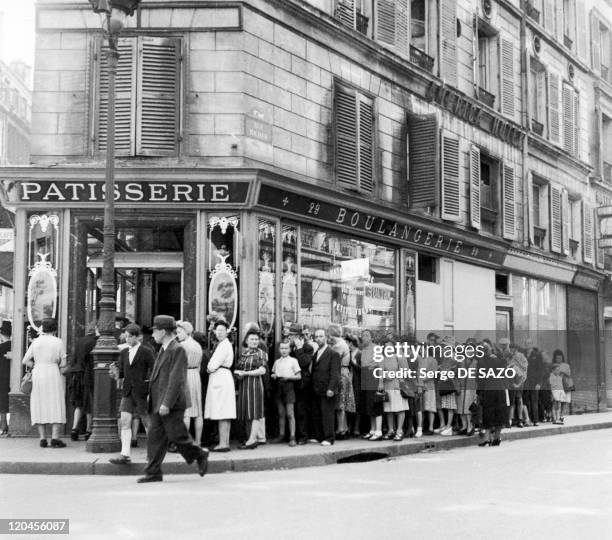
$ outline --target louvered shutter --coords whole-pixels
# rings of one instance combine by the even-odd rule
[[[555,0],[544,0],[543,6],[544,8],[543,18],[544,22],[544,28],[550,33],[554,35],[555,27]]]
[[[599,243],[601,235],[599,224],[599,218],[597,214],[597,209],[593,209],[593,214],[595,233],[595,238],[594,242],[595,246],[596,266],[602,269],[605,265],[605,257],[604,250],[599,247]]]
[[[595,13],[592,10],[590,15],[591,37],[591,57],[592,69],[599,72],[601,71],[601,56],[600,58],[601,43],[600,24],[599,19]]]
[[[499,40],[500,65],[501,97],[500,109],[503,114],[514,117],[515,104],[514,83],[514,46],[513,41],[504,35],[500,35]]]
[[[345,25],[351,28],[355,28],[356,24],[356,5],[355,0],[336,0],[335,18],[336,18]]]
[[[582,25],[587,19],[587,13],[585,7],[585,0],[577,0],[576,5],[576,19],[578,30],[576,36],[577,53],[580,59],[586,62],[588,61],[588,33]]]
[[[513,240],[516,239],[516,191],[514,169],[512,166],[504,163],[502,177],[502,193],[503,197],[502,206],[502,234],[504,238]]]
[[[441,202],[441,215],[442,219],[453,221],[460,221],[461,217],[460,212],[460,191],[459,138],[447,132],[442,132],[442,161]]]
[[[566,151],[572,153],[574,152],[574,139],[575,133],[574,122],[575,118],[574,109],[574,93],[573,88],[566,84],[563,84],[562,93],[563,117],[563,146]]]
[[[364,96],[359,95],[358,137],[359,143],[359,159],[358,163],[359,167],[358,188],[369,193],[373,193],[374,173],[374,122],[373,105],[372,101]]]
[[[115,81],[115,156],[133,156],[135,152],[136,94],[134,90],[136,86],[136,60],[137,40],[133,38],[119,38],[118,43],[119,56]],[[98,120],[96,134],[98,152],[105,152],[107,140],[108,102],[108,47],[104,46],[98,55],[99,61],[99,89]]]
[[[161,38],[144,36],[139,38],[138,89],[137,116],[137,154],[144,156],[175,156],[178,151],[179,128],[180,76],[180,40],[172,38]]]
[[[408,23],[409,10],[408,7],[408,0],[377,0],[375,3],[375,14],[374,21],[376,26],[375,35],[377,40],[393,48],[398,52],[406,54],[409,48]]]
[[[440,42],[440,77],[446,83],[457,86],[457,69],[456,6],[455,0],[440,0],[439,6],[440,18],[439,22]]]
[[[562,223],[563,227],[562,232],[562,236],[563,252],[566,256],[570,254],[570,246],[569,239],[570,241],[571,221],[570,204],[567,190],[563,189],[562,192]]]
[[[583,261],[586,263],[593,263],[593,213],[591,208],[583,201],[582,205],[583,227]]]
[[[573,98],[574,106],[574,145],[573,152],[576,157],[580,159],[580,132],[581,128],[580,115],[579,117],[580,111],[579,107],[580,101],[578,92],[574,92]]]
[[[409,207],[416,208],[436,207],[438,203],[439,183],[438,184],[439,175],[438,171],[439,167],[439,133],[437,116],[433,114],[425,114],[421,115],[408,113],[408,148],[409,154],[408,158],[409,168]]]
[[[357,98],[355,92],[336,85],[335,90],[334,116],[335,124],[335,164],[336,180],[338,184],[355,188],[357,183],[358,161],[357,134],[357,117],[356,113],[357,103]]]
[[[549,190],[550,194],[550,250],[557,253],[562,253],[562,230],[563,226],[562,221],[562,213],[561,190],[557,187],[551,185]]]
[[[546,117],[546,75],[544,71],[539,71],[536,75],[536,86],[537,112],[537,116],[536,120],[544,125]]]
[[[560,142],[559,93],[559,77],[556,73],[550,72],[548,75],[548,104],[549,126],[549,130],[550,140],[554,142]]]
[[[480,172],[480,149],[472,144],[470,151],[470,218],[472,227],[480,230],[481,224],[481,211],[480,188],[481,179]]]

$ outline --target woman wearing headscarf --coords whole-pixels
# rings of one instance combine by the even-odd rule
[[[22,363],[32,369],[32,392],[30,398],[30,412],[32,425],[37,425],[40,439],[40,446],[45,449],[48,445],[46,434],[46,425],[52,424],[52,438],[49,446],[56,448],[61,448],[67,446],[60,438],[60,433],[63,426],[66,422],[65,395],[65,379],[64,374],[68,368],[64,343],[54,335],[57,329],[57,324],[55,320],[49,318],[42,321],[42,329],[39,337],[34,339],[26,352]]]
[[[202,390],[200,371],[203,356],[203,352],[201,346],[193,337],[193,325],[187,321],[179,321],[176,323],[177,329],[177,338],[186,353],[188,366],[187,375],[187,392],[190,398],[190,406],[185,410],[184,417],[185,426],[189,429],[192,417],[194,419],[195,437],[195,441],[199,444],[201,440],[203,429]]]

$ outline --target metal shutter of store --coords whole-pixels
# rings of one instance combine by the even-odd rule
[[[439,137],[438,120],[436,114],[428,114],[420,115],[408,112],[408,145],[409,181],[408,185],[409,207],[414,208],[436,207],[438,203],[439,183]]]
[[[481,209],[480,186],[481,181],[480,168],[480,149],[472,144],[470,151],[470,219],[472,227],[479,229],[481,225]]]
[[[369,193],[373,193],[374,181],[374,115],[373,104],[370,99],[360,95],[359,98],[359,115],[358,120],[359,124],[358,128],[359,138],[359,167],[358,188]]]
[[[514,240],[516,239],[516,192],[514,169],[511,165],[503,163],[502,186],[502,192],[503,198],[502,211],[502,234],[504,238]]]
[[[357,99],[355,92],[336,85],[335,90],[334,109],[335,133],[335,166],[336,180],[337,184],[355,188],[357,184],[358,162],[357,133],[357,119],[356,115]]]
[[[457,45],[456,4],[455,0],[440,0],[439,7],[440,58],[440,77],[446,83],[457,86]]]
[[[549,132],[550,140],[554,142],[560,142],[560,128],[559,93],[559,76],[553,72],[549,72],[548,77],[548,104],[549,126]]]
[[[570,253],[570,230],[571,226],[570,221],[570,208],[568,194],[567,190],[563,188],[561,195],[561,203],[562,225],[562,251],[564,255],[568,256]]]
[[[136,149],[139,156],[175,156],[178,152],[179,130],[180,76],[180,40],[175,38],[161,38],[144,36],[139,38],[137,125],[137,136]]]
[[[115,156],[133,156],[135,152],[136,96],[136,60],[137,40],[133,38],[119,38],[118,43],[119,56],[115,81]],[[104,46],[99,52],[98,90],[99,95],[97,133],[97,151],[106,152],[107,136],[108,104],[108,47]]]
[[[577,40],[576,49],[578,55],[585,63],[588,62],[588,33],[584,27],[582,26],[587,19],[587,13],[585,7],[585,0],[577,0],[576,5],[576,20],[578,28],[576,40]]]
[[[570,153],[574,153],[574,138],[575,134],[574,123],[575,118],[574,111],[574,92],[572,87],[564,83],[562,90],[563,122],[563,146],[566,151]]]
[[[514,118],[515,107],[514,76],[514,45],[513,40],[500,34],[499,41],[500,65],[501,97],[500,111],[504,114]]]
[[[585,263],[593,263],[593,213],[591,208],[583,200],[582,205],[583,229],[583,259]]]
[[[563,227],[562,222],[562,212],[561,189],[551,185],[550,188],[550,247],[551,251],[558,253],[562,253],[562,231]]]
[[[447,132],[442,132],[442,155],[441,206],[441,216],[443,220],[457,221],[461,221],[460,204],[460,169],[459,158],[460,154],[458,137]]]
[[[591,64],[593,70],[600,72],[601,68],[601,58],[600,56],[601,44],[600,23],[598,18],[594,11],[591,11],[590,16],[591,38]]]
[[[377,0],[375,3],[375,14],[374,21],[376,26],[375,33],[375,39],[380,42],[392,47],[399,53],[408,53],[409,44],[408,29],[408,17],[409,11],[408,4],[408,0]]]
[[[335,17],[337,19],[345,25],[351,28],[355,28],[356,24],[355,22],[356,18],[356,7],[355,0],[336,0]]]

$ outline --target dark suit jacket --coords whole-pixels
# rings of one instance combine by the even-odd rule
[[[302,348],[294,350],[293,355],[298,361],[301,371],[301,380],[296,383],[296,388],[305,389],[309,387],[311,382],[310,366],[313,360],[314,350],[308,343],[304,343]]]
[[[124,378],[122,396],[127,397],[132,393],[140,397],[146,397],[148,392],[149,380],[155,360],[154,353],[146,346],[141,344],[138,349],[131,366],[129,362],[129,348],[123,349],[120,353],[120,360],[119,364],[120,378]]]
[[[158,413],[162,404],[168,407],[170,411],[185,410],[190,404],[187,395],[186,381],[187,369],[187,359],[185,351],[175,339],[171,341],[165,351],[160,349],[152,371],[150,382],[149,412]]]
[[[328,390],[332,390],[336,394],[339,387],[341,363],[340,356],[328,345],[317,360],[317,352],[313,357],[311,379],[314,393],[318,395],[325,395]]]

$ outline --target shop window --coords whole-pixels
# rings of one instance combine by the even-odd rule
[[[119,56],[116,80],[115,107],[115,151],[117,156],[174,156],[178,154],[180,89],[181,73],[180,65],[181,51],[181,40],[174,38],[166,38],[147,36],[142,36],[135,38],[120,38],[118,42]],[[107,49],[103,46],[98,56],[98,91],[96,139],[96,148],[98,152],[105,152],[107,137],[108,75]]]
[[[281,300],[282,324],[297,322],[298,313],[297,310],[298,295],[297,286],[298,283],[297,278],[298,257],[297,252],[297,227],[289,225],[283,225],[281,234],[282,242],[282,267],[281,290]]]
[[[497,294],[506,295],[510,295],[509,282],[509,277],[507,274],[503,274],[495,273],[495,288]]]
[[[334,100],[335,154],[335,173],[337,185],[349,189],[372,194],[374,186],[374,105],[372,99],[352,88],[336,82]]]
[[[275,288],[276,276],[276,265],[275,261],[276,245],[276,224],[270,220],[260,218],[258,221],[258,323],[265,339],[269,347],[274,348],[274,331],[276,296]]]
[[[434,283],[439,283],[439,258],[425,254],[419,253],[418,256],[418,280]]]

